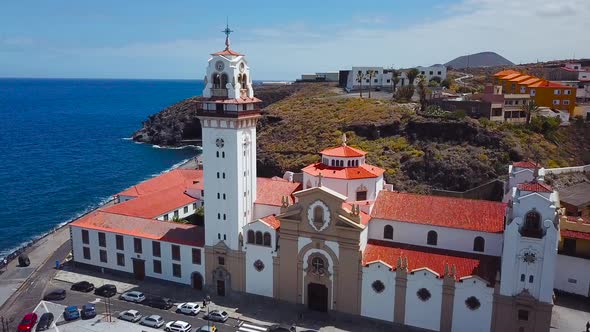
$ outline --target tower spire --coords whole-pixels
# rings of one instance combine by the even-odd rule
[[[225,42],[226,47],[225,50],[229,50],[230,45],[230,41],[229,37],[232,32],[235,32],[229,28],[228,20],[226,17],[226,28],[221,32],[225,33],[226,37]]]

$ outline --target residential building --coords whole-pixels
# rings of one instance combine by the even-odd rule
[[[420,72],[420,74],[424,76],[426,81],[430,81],[433,77],[438,77],[442,80],[441,81],[447,78],[447,67],[441,64],[435,64],[435,65],[427,67],[419,66],[415,68]]]
[[[307,82],[339,82],[339,72],[317,72],[319,73],[311,74],[303,74],[301,75],[301,79],[298,81]]]
[[[560,110],[564,110],[573,115],[576,102],[576,89],[572,87],[559,83],[554,82],[524,74],[514,70],[503,70],[494,75],[496,85],[501,85],[504,92],[510,94],[529,94],[536,105],[548,107]]]
[[[347,79],[346,84],[346,88],[350,91],[359,90],[361,85],[359,81],[359,76],[363,76],[362,83],[363,89],[368,89],[370,84],[372,88],[378,88],[391,91],[393,86],[392,81],[392,69],[388,69],[383,67],[373,66],[369,66],[367,67],[353,67],[346,75]],[[441,81],[447,78],[447,68],[443,65],[436,65],[428,67],[416,67],[421,75],[423,75],[426,81],[430,81],[433,77],[440,77]],[[409,84],[407,73],[408,69],[399,69],[399,82],[397,83],[397,87],[405,86]],[[374,73],[370,79],[369,77],[370,71]],[[418,78],[413,83],[415,84],[418,82]],[[342,76],[342,71],[340,75]]]
[[[303,167],[301,175],[285,174],[287,179],[300,178],[301,183],[279,178],[257,178],[256,127],[260,114],[245,56],[231,49],[227,28],[225,49],[212,54],[207,67],[202,103],[196,113],[203,128],[203,170],[177,173],[164,180],[162,175],[127,190],[119,195],[121,203],[90,214],[70,224],[73,261],[93,267],[129,273],[140,279],[147,277],[179,282],[223,296],[239,295],[245,292],[301,305],[320,312],[336,311],[436,331],[547,331],[550,326],[559,225],[556,221],[559,204],[556,192],[533,173],[534,177],[509,189],[507,203],[395,192],[383,177],[385,170],[367,162],[367,152],[347,145],[344,135],[342,145],[321,150],[320,162]],[[189,225],[158,218],[187,204],[204,205],[204,225]],[[144,197],[152,197],[157,204],[149,205]]]

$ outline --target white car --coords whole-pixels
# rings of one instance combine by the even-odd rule
[[[123,293],[120,298],[126,301],[138,303],[143,302],[146,298],[144,294],[138,291],[131,291],[129,292]]]
[[[160,328],[165,323],[162,317],[158,315],[151,315],[142,319],[141,323],[140,324],[151,327],[156,328]]]
[[[124,311],[119,314],[119,319],[124,320],[135,323],[136,322],[138,322],[142,317],[142,315],[136,310],[126,310],[128,311]]]
[[[192,326],[188,323],[183,321],[172,321],[167,323],[164,329],[165,331],[170,332],[188,332],[190,331]]]
[[[176,311],[177,313],[181,313],[189,315],[196,315],[200,312],[201,308],[200,308],[199,304],[191,302],[185,302],[187,303],[182,303],[177,306],[177,310]]]

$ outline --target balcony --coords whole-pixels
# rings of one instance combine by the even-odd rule
[[[211,88],[211,95],[214,97],[228,97],[228,91],[227,89],[219,88]]]

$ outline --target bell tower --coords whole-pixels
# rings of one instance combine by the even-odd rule
[[[231,49],[229,36],[233,31],[227,26],[225,30],[225,48],[218,52],[211,54],[204,79],[205,85],[202,95],[204,99],[197,112],[202,128],[202,136],[204,175],[205,223],[205,246],[222,246],[237,252],[240,248],[241,231],[244,225],[252,220],[254,202],[256,198],[256,126],[260,113],[259,106],[260,100],[255,98],[248,64],[244,55]]]

